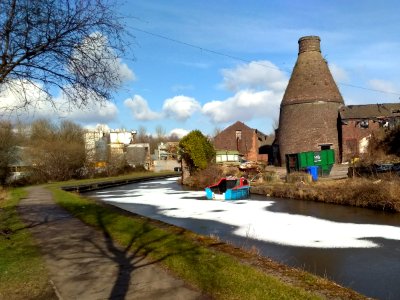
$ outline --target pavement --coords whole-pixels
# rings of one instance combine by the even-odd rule
[[[39,186],[28,187],[28,196],[21,200],[18,210],[23,220],[31,231],[43,255],[49,273],[50,283],[59,299],[164,299],[184,300],[197,299],[210,299],[205,294],[196,290],[158,265],[143,257],[133,255],[114,243],[105,233],[86,225],[55,203],[49,190]]]

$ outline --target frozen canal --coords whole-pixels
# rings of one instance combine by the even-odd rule
[[[89,194],[123,209],[186,228],[201,234],[218,236],[223,240],[233,242],[239,246],[248,247],[255,246],[264,255],[289,265],[299,267],[328,278],[371,297],[382,299],[400,299],[400,219],[398,215],[357,208],[347,207],[295,200],[275,199],[258,196],[253,196],[248,200],[229,202],[206,200],[204,191],[185,191],[176,182],[176,177],[139,183],[97,191]]]

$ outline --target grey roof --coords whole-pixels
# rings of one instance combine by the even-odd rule
[[[350,105],[342,107],[339,111],[341,119],[376,119],[383,118],[400,117],[400,103],[385,103],[381,104],[356,105]]]

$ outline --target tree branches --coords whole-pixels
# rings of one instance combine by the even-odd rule
[[[29,84],[35,84],[50,100],[51,92],[61,89],[65,98],[71,103],[78,106],[87,104],[89,99],[100,102],[110,99],[113,91],[120,86],[124,78],[118,67],[120,58],[123,54],[126,47],[123,37],[126,33],[120,19],[115,12],[114,2],[103,0],[0,0],[0,92],[13,87],[17,93],[21,102],[21,107],[27,105],[31,99],[22,86]]]

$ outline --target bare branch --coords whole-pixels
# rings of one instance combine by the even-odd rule
[[[117,65],[126,48],[126,44],[123,37],[128,35],[114,9],[116,4],[113,0],[1,0],[0,8],[0,92],[7,88],[15,81],[22,83],[32,83],[51,99],[51,93],[61,89],[68,101],[75,105],[87,105],[90,99],[101,102],[110,99],[113,92],[124,82]],[[25,107],[31,101],[22,87],[19,96]]]

